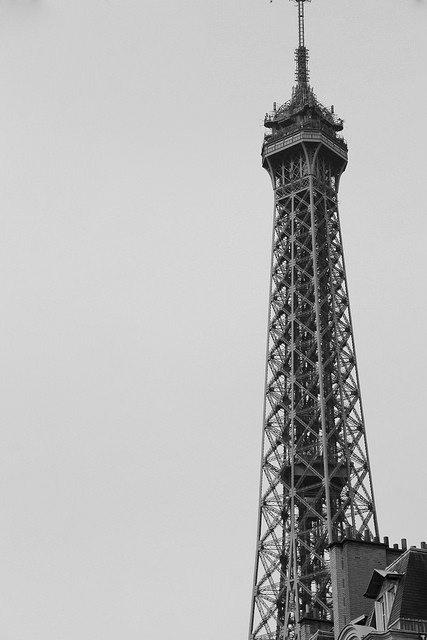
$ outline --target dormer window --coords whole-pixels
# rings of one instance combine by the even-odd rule
[[[375,611],[376,627],[378,631],[383,631],[387,630],[390,616],[396,592],[396,584],[391,582],[390,580],[385,580],[380,593],[375,602]]]

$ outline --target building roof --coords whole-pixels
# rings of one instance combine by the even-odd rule
[[[384,582],[392,580],[397,581],[397,589],[387,627],[391,627],[399,620],[427,620],[427,550],[411,548],[403,554],[384,570],[375,569],[364,597],[376,599],[380,593]]]
[[[403,575],[399,584],[393,606],[389,621],[389,627],[399,619],[408,619],[427,620],[427,550],[412,548],[406,552],[391,565],[386,569]]]

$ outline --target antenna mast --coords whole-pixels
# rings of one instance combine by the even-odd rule
[[[304,0],[298,0],[298,15],[299,37],[299,47],[304,47]]]
[[[312,0],[297,0],[298,10],[298,30],[299,38],[298,47],[295,52],[296,68],[296,78],[298,86],[302,88],[308,87],[309,74],[308,67],[308,51],[305,46],[305,36],[304,29],[305,25],[304,20],[304,3]]]

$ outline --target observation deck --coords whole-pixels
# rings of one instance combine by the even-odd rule
[[[321,144],[333,154],[339,157],[343,164],[342,170],[344,170],[348,160],[348,150],[346,140],[338,132],[343,130],[343,121],[335,115],[333,108],[329,109],[320,104],[312,91],[309,87],[296,87],[293,97],[286,103],[266,115],[264,121],[264,126],[271,131],[265,134],[262,150],[263,165],[266,169],[266,160],[270,157],[302,143]]]

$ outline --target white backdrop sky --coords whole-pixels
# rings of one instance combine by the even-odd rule
[[[297,34],[295,8],[285,0],[148,0],[0,0],[0,399],[0,640],[238,639],[247,635],[255,545],[271,230],[273,201],[269,179],[260,166],[263,113],[291,95]],[[416,545],[427,537],[426,484],[426,208],[427,1],[418,0],[314,0],[306,10],[312,84],[320,100],[345,119],[351,161],[341,183],[340,207],[354,326],[381,534]]]

